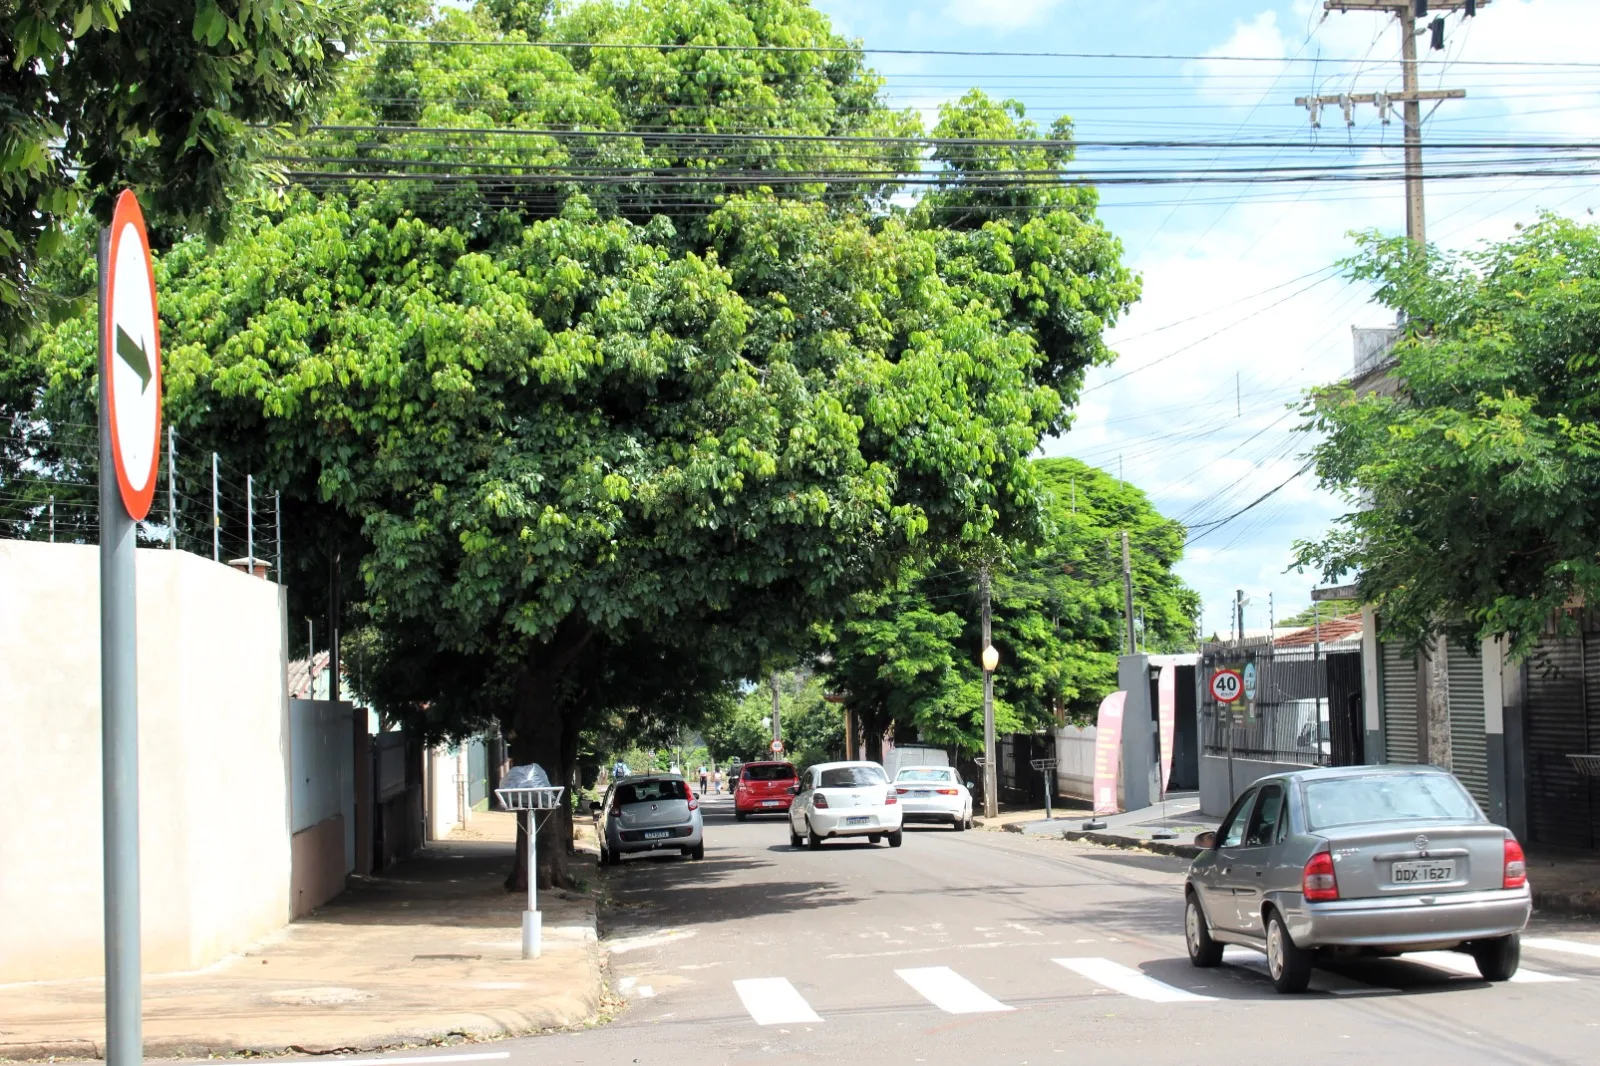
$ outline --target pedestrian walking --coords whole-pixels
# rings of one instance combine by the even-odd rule
[[[703,795],[706,792],[708,784],[708,772],[705,766],[701,766],[699,769],[700,790]]]

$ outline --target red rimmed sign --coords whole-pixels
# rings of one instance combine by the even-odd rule
[[[160,454],[161,370],[158,310],[148,236],[139,203],[131,191],[123,191],[117,199],[109,234],[102,316],[102,380],[106,385],[110,444],[120,496],[130,517],[141,521],[149,512],[156,484]]]

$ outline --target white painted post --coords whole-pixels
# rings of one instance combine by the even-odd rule
[[[536,822],[536,811],[530,808],[527,812],[527,888],[528,896],[527,907],[522,916],[522,957],[527,960],[540,957],[542,946],[541,917],[537,907]]]

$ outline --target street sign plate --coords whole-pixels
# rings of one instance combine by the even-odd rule
[[[104,376],[108,391],[108,428],[119,493],[129,516],[141,521],[149,512],[157,479],[162,389],[158,312],[149,243],[142,213],[133,192],[125,190],[117,198],[110,230],[102,313]]]
[[[784,749],[783,741],[775,739],[770,743],[770,751],[774,754],[781,754]]]
[[[1245,664],[1242,677],[1245,696],[1247,700],[1253,701],[1256,697],[1257,687],[1257,668],[1254,662]]]
[[[1215,671],[1211,678],[1210,689],[1213,698],[1219,703],[1230,704],[1238,700],[1243,691],[1244,683],[1241,673],[1232,669],[1225,668]]]

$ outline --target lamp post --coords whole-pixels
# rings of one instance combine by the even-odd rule
[[[985,817],[992,820],[998,817],[998,794],[996,760],[996,743],[993,698],[993,674],[999,663],[999,653],[992,645],[986,643],[981,656],[984,675],[983,698],[985,759],[983,768]]]

